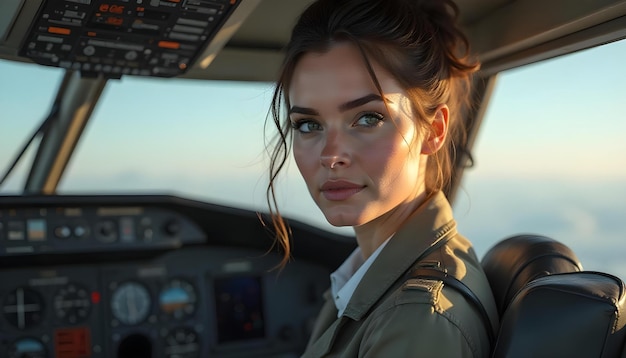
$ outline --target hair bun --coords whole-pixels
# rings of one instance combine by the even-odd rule
[[[439,46],[449,66],[450,71],[449,75],[455,77],[461,77],[466,76],[478,70],[480,66],[478,61],[470,57],[470,47],[468,39],[460,29],[458,24],[460,11],[456,3],[451,0],[410,0],[408,1],[417,5],[417,13],[422,19],[424,25],[431,24],[432,28],[423,30],[431,35],[433,45]]]

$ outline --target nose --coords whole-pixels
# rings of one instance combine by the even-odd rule
[[[320,162],[323,168],[336,169],[342,167],[346,167],[350,165],[350,157],[348,153],[348,144],[345,138],[337,131],[328,131],[326,138],[320,157]]]

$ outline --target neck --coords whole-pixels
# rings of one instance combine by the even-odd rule
[[[365,260],[384,242],[398,230],[407,219],[411,215],[427,200],[427,194],[424,192],[409,202],[401,204],[385,214],[365,224],[354,227],[357,242]]]

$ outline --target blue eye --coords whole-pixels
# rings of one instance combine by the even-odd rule
[[[376,127],[381,125],[384,120],[384,116],[382,114],[374,112],[369,112],[361,115],[356,121],[354,125],[356,126],[369,127]]]
[[[299,121],[292,122],[292,128],[302,133],[310,133],[314,131],[320,131],[322,130],[322,126],[318,123],[311,120],[297,120]]]

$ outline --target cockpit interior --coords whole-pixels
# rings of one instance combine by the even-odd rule
[[[68,195],[56,193],[72,155],[107,83],[131,76],[168,80],[273,82],[281,63],[284,49],[297,16],[312,2],[307,0],[1,0],[0,5],[0,60],[61,68],[66,72],[46,117],[33,135],[41,138],[20,194],[0,195],[0,358],[113,358],[298,357],[303,352],[329,282],[329,276],[357,246],[352,236],[324,230],[302,220],[288,220],[293,234],[293,256],[284,268],[278,268],[282,253],[274,244],[266,213],[173,195],[136,193]],[[502,325],[494,357],[624,357],[626,291],[622,280],[606,273],[586,272],[568,248],[541,236],[521,235],[489,252],[483,261],[501,305]],[[453,181],[446,195],[454,199],[466,169],[472,166],[472,152],[498,73],[626,38],[626,0],[573,1],[569,0],[457,0],[461,23],[482,65],[474,84],[475,109],[465,114],[467,145],[457,152]],[[532,331],[537,317],[554,314],[554,325],[546,324],[536,334],[547,339],[540,342],[516,333]],[[9,125],[15,118],[0,118],[0,127]],[[569,335],[566,322],[581,329]],[[586,352],[573,342],[585,341]]]

